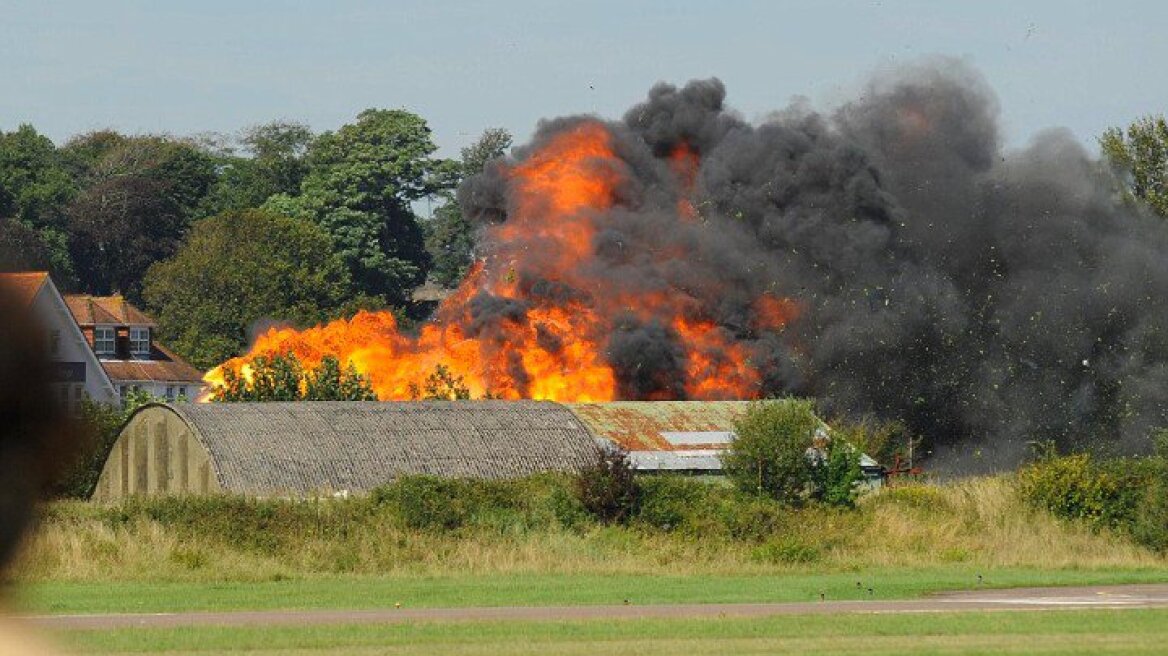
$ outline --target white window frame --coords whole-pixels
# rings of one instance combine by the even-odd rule
[[[135,359],[149,359],[151,348],[151,336],[149,327],[132,326],[129,330],[130,348],[131,357]]]
[[[116,355],[117,332],[115,326],[94,326],[94,352],[99,357],[110,357]],[[102,348],[104,343],[108,343],[108,351]],[[108,334],[108,339],[102,336]]]

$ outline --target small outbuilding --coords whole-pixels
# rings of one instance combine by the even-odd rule
[[[534,401],[426,401],[422,402],[305,402],[277,403],[151,404],[139,409],[125,425],[101,473],[93,499],[106,500],[141,494],[200,494],[224,492],[262,496],[293,496],[366,491],[402,475],[417,474],[495,479],[518,477],[545,471],[575,471],[595,462],[598,447],[587,427],[566,407],[557,403]]]
[[[733,440],[735,422],[748,410],[750,401],[624,401],[620,402],[566,404],[588,427],[595,437],[611,442],[628,451],[630,460],[637,472],[670,471],[700,474],[720,474],[722,469],[721,455]]]

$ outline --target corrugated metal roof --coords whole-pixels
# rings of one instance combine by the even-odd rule
[[[664,471],[719,472],[723,469],[720,457],[724,450],[720,449],[714,450],[705,449],[701,450],[643,451],[629,451],[629,458],[635,469],[639,471]]]
[[[692,447],[696,443],[672,444],[663,433],[720,433],[734,431],[734,421],[745,412],[750,401],[648,401],[642,402],[626,401],[622,402],[564,404],[581,419],[596,436],[609,439],[629,451],[670,451]]]
[[[689,447],[698,446],[723,447],[730,444],[735,438],[735,433],[731,431],[694,431],[682,432],[662,431],[661,435],[667,442],[675,447]]]
[[[508,478],[546,471],[578,470],[595,462],[597,447],[584,425],[563,406],[549,401],[424,401],[420,402],[344,402],[226,403],[151,405],[138,412],[174,411],[187,423],[210,452],[218,480],[225,490],[245,494],[306,493],[322,490],[367,490],[406,474],[429,474],[449,477]]]

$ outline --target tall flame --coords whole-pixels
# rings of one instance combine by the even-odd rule
[[[512,192],[507,221],[488,227],[485,242],[493,248],[415,336],[403,333],[390,312],[362,312],[353,317],[304,330],[272,328],[259,337],[248,354],[213,368],[205,378],[213,391],[222,385],[227,368],[247,374],[249,361],[258,356],[292,353],[308,366],[315,366],[328,354],[353,365],[368,379],[380,400],[407,399],[440,364],[462,379],[473,395],[572,401],[606,401],[629,396],[607,352],[609,334],[620,321],[634,320],[672,330],[680,347],[685,379],[647,395],[651,398],[755,398],[762,381],[745,345],[734,340],[729,330],[702,316],[700,305],[684,291],[667,287],[650,293],[600,288],[588,269],[595,260],[596,216],[618,205],[618,191],[628,177],[626,165],[615,153],[610,132],[601,122],[585,122],[558,134],[507,173]],[[685,194],[677,203],[679,222],[693,222],[695,214],[689,200],[699,163],[698,153],[682,144],[668,162]],[[777,330],[797,312],[793,302],[765,296],[756,301],[751,324],[758,330]],[[501,308],[484,322],[474,308],[485,302]],[[686,253],[653,253],[655,257],[670,258],[684,266]]]

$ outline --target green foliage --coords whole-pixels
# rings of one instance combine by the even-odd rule
[[[849,443],[837,437],[830,442],[827,448],[827,456],[822,465],[811,468],[812,498],[829,505],[851,507],[859,493],[858,484],[863,476],[860,464],[861,452]]]
[[[597,459],[595,463],[578,474],[575,483],[576,496],[582,505],[593,517],[606,524],[624,523],[636,512],[641,496],[641,490],[627,452],[618,448],[603,448],[598,450]]]
[[[375,506],[389,510],[408,528],[430,531],[452,531],[471,526],[491,529],[504,533],[518,533],[557,526],[572,527],[586,520],[587,514],[570,493],[566,477],[554,474],[541,474],[520,479],[502,480],[449,479],[431,476],[404,476],[387,485],[376,489],[371,496]]]
[[[17,218],[36,228],[62,227],[62,208],[75,192],[76,188],[62,157],[50,139],[38,133],[31,125],[23,124],[11,133],[0,132],[0,218]]]
[[[223,402],[325,401],[365,401],[378,400],[371,386],[352,364],[342,368],[335,356],[325,356],[316,368],[305,368],[295,355],[289,354],[269,356],[256,356],[249,365],[249,376],[242,375],[230,368],[224,369],[224,385],[217,390],[213,400]]]
[[[171,256],[178,250],[183,236],[216,178],[214,159],[189,142],[158,136],[129,137],[106,131],[83,136],[69,142],[64,150],[83,188],[66,207],[71,254],[85,291],[97,294],[124,293],[135,301],[139,300],[142,278],[151,264]]]
[[[464,377],[454,375],[444,364],[438,364],[432,373],[428,375],[421,387],[414,383],[410,384],[409,389],[411,398],[425,400],[467,400],[471,398],[470,390],[465,384]]]
[[[291,216],[313,220],[329,234],[359,291],[372,296],[382,296],[399,305],[408,300],[409,291],[423,281],[431,262],[424,246],[423,233],[410,203],[452,187],[456,178],[456,165],[430,157],[436,149],[424,119],[405,111],[368,109],[359,115],[356,122],[319,136],[307,151],[308,171],[302,181],[299,195],[274,195],[264,207]]]
[[[735,424],[736,438],[723,457],[723,465],[727,474],[741,490],[769,497],[793,505],[802,503],[812,482],[811,471],[805,452],[811,443],[812,434],[821,424],[810,401],[798,399],[754,402]]]
[[[1123,528],[1131,526],[1150,474],[1147,461],[1123,459],[1098,462],[1086,453],[1059,457],[1049,457],[1028,465],[1019,471],[1018,478],[1021,494],[1032,505],[1049,511],[1062,518],[1085,521],[1098,528]]]
[[[1153,434],[1156,456],[1150,461],[1151,477],[1142,500],[1137,509],[1132,532],[1137,541],[1158,551],[1168,554],[1168,429],[1160,429]]]
[[[213,366],[247,349],[249,330],[257,321],[275,319],[300,325],[316,323],[335,316],[350,298],[351,286],[344,265],[333,253],[330,238],[314,224],[256,210],[223,214],[197,222],[180,250],[170,259],[152,266],[146,275],[144,295],[147,307],[159,323],[160,335],[169,346],[201,368]]]
[[[1103,153],[1126,186],[1125,193],[1128,197],[1147,203],[1158,215],[1168,217],[1168,122],[1161,116],[1145,116],[1135,121],[1124,130],[1119,128],[1108,129],[1099,140]]]
[[[244,130],[238,139],[246,155],[238,155],[231,149],[222,149],[216,156],[219,173],[218,180],[204,201],[203,215],[211,215],[260,207],[270,197],[277,194],[295,195],[299,192],[300,186],[307,172],[306,153],[315,136],[306,125],[293,122],[275,121]]]
[[[136,410],[147,403],[163,402],[163,399],[141,390],[132,390],[126,394],[121,407],[94,402],[86,396],[82,400],[79,420],[81,425],[79,446],[75,449],[72,462],[66,466],[50,492],[56,498],[88,498],[93,492],[109,454],[123,425]]]
[[[459,205],[452,194],[444,194],[445,203],[435,211],[434,216],[427,226],[426,245],[433,262],[431,274],[434,281],[443,286],[453,286],[459,282],[472,264],[474,243],[472,225],[463,214]],[[501,157],[512,144],[512,137],[506,129],[492,128],[484,131],[476,143],[462,150],[460,172],[464,179],[480,174],[489,161]]]

